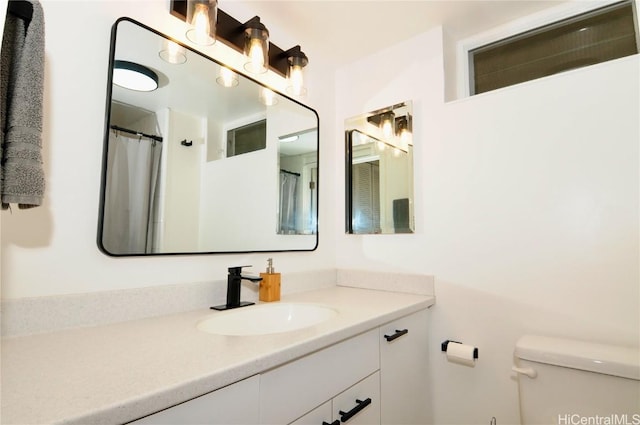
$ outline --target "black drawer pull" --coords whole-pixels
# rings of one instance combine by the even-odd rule
[[[389,342],[390,342],[408,333],[408,329],[405,329],[401,330],[396,330],[394,334],[392,335],[384,335],[384,338]]]
[[[322,425],[340,425],[340,421],[338,420],[336,420],[331,423],[330,424],[325,421],[322,422]]]
[[[356,415],[365,408],[372,403],[371,397],[364,400],[365,401],[356,399],[357,404],[354,408],[347,412],[339,411],[341,418],[342,423],[346,422]]]

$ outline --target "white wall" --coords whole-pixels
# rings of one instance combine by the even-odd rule
[[[162,0],[133,2],[127,1],[96,1],[86,2],[43,0],[46,23],[45,118],[43,139],[47,189],[43,208],[2,212],[2,296],[6,299],[86,292],[225,279],[227,266],[255,264],[254,272],[260,271],[266,260],[267,254],[184,256],[137,258],[110,258],[98,251],[96,240],[109,47],[111,26],[120,16],[129,16],[184,42],[184,24],[169,14],[169,2]],[[321,230],[319,250],[311,253],[271,254],[278,269],[284,273],[334,267],[333,236],[329,229],[334,227],[329,202],[320,207]],[[309,94],[303,101],[326,117],[332,109],[333,75],[323,69],[319,60],[316,69],[308,72]],[[228,62],[241,61],[240,55],[218,42],[205,52]],[[251,18],[233,2],[220,1],[221,8],[241,21]],[[323,120],[321,124],[321,144],[333,143],[325,136],[333,134],[333,120]],[[330,181],[321,187],[321,197],[334,198],[335,187]],[[265,75],[264,80],[273,86],[284,88],[283,79]],[[322,169],[333,169],[332,158],[323,159]],[[282,45],[289,45],[289,40],[283,40]],[[280,45],[280,39],[272,40]]]
[[[493,415],[499,423],[519,423],[516,382],[510,370],[515,340],[524,333],[564,336],[637,346],[640,342],[639,241],[639,61],[637,56],[564,73],[452,103],[444,103],[442,32],[436,29],[340,69],[337,74],[336,121],[407,99],[415,102],[416,235],[338,235],[336,250],[338,267],[435,274],[437,303],[431,314],[431,371],[434,424],[488,423]],[[440,343],[448,338],[479,346],[480,358],[475,369],[448,363],[440,352]],[[343,200],[341,193],[336,197],[337,213],[342,212]],[[403,66],[384,66],[390,59]],[[340,155],[343,147],[337,145],[334,155]]]

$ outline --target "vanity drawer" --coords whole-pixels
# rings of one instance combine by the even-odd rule
[[[378,370],[379,362],[378,329],[370,331],[324,349],[260,375],[260,418],[262,424],[286,424],[300,417]]]
[[[257,402],[259,390],[259,381],[258,376],[254,376],[196,398],[129,423],[128,425],[173,425],[177,424],[186,425],[192,424],[229,425],[254,425],[258,419],[258,409],[253,407]]]
[[[376,372],[370,376],[336,396],[333,400],[333,419],[340,419],[341,423],[347,423],[350,425],[367,425],[380,424],[380,373]]]

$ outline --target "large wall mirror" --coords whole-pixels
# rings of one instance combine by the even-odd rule
[[[111,44],[98,245],[104,253],[116,256],[173,254],[293,251],[309,251],[317,248],[318,180],[318,117],[315,111],[223,66],[212,59],[171,40],[157,31],[128,18],[121,18],[114,24]],[[131,89],[117,79],[134,71],[146,74],[152,87]]]
[[[414,229],[413,148],[412,125],[412,103],[408,101],[347,119],[345,123],[346,137],[346,232],[353,234],[380,234],[413,233]]]

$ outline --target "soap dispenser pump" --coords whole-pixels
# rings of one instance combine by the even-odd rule
[[[281,273],[275,273],[272,258],[269,258],[267,268],[265,273],[259,273],[262,280],[260,283],[259,296],[259,300],[264,302],[279,301],[280,299]]]

